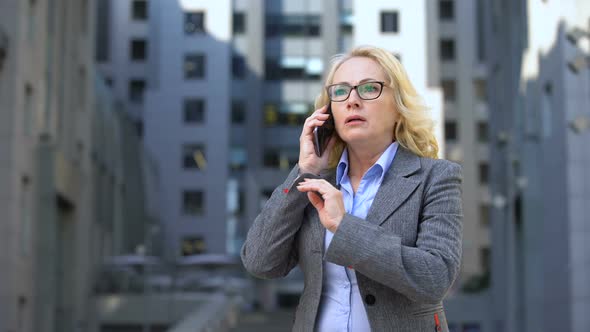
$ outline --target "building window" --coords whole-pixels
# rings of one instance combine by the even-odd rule
[[[480,162],[479,165],[479,180],[480,184],[488,184],[489,176],[488,177],[489,168],[487,163],[485,162]]]
[[[146,59],[147,49],[147,43],[145,39],[135,39],[130,41],[130,57],[132,61],[143,61]]]
[[[448,20],[453,20],[454,18],[454,1],[452,0],[440,0],[439,3],[439,19],[443,21]]]
[[[243,170],[246,168],[247,162],[247,154],[246,149],[242,146],[233,146],[230,150],[230,170],[235,171]]]
[[[184,65],[184,69],[185,79],[197,79],[205,77],[205,56],[202,54],[190,54],[185,56]]]
[[[202,99],[190,98],[184,100],[184,122],[188,124],[203,123],[205,114],[205,101]]]
[[[266,148],[264,152],[264,156],[263,163],[264,167],[271,168],[277,168],[283,170],[288,170],[292,168],[297,163],[299,156],[299,152],[298,148]]]
[[[206,170],[207,162],[205,156],[205,148],[203,144],[184,144],[182,149],[182,161],[184,169],[189,169]]]
[[[239,55],[234,55],[232,58],[232,76],[237,79],[242,79],[245,77],[246,73],[246,66],[244,57],[243,57]]]
[[[318,80],[320,79],[323,71],[323,62],[321,58],[311,57],[285,56],[279,59],[277,58],[267,58],[265,62],[265,76],[266,80],[303,80],[307,79]]]
[[[191,12],[189,13],[185,13],[185,21],[184,28],[185,34],[190,35],[198,33],[202,33],[205,32],[204,22],[205,18],[205,12]]]
[[[489,224],[489,206],[485,204],[481,204],[479,207],[479,212],[480,224],[484,226],[488,226]]]
[[[456,84],[455,80],[442,80],[441,83],[442,88],[445,102],[454,102],[456,99]]]
[[[265,33],[267,37],[283,36],[302,37],[315,37],[320,36],[320,23],[321,19],[319,15],[267,15],[266,20]]]
[[[284,102],[283,103],[273,102],[266,103],[264,107],[264,124],[269,127],[277,125],[292,126],[302,126],[307,117],[314,109],[313,105],[306,102],[297,102]]]
[[[187,256],[205,253],[206,251],[206,242],[202,236],[187,236],[182,239],[181,246],[181,256]]]
[[[143,102],[145,87],[146,89],[146,84],[145,80],[141,79],[133,79],[129,81],[129,100],[132,102],[137,103],[141,103]]]
[[[453,121],[448,121],[446,122],[445,123],[445,139],[448,140],[457,140],[457,122]]]
[[[481,143],[488,143],[489,137],[488,128],[488,124],[485,122],[479,122],[477,125],[477,129],[478,141]]]
[[[246,32],[246,18],[245,13],[241,12],[236,12],[234,13],[233,14],[233,33],[236,34],[242,34]]]
[[[183,193],[182,210],[183,214],[188,215],[200,215],[204,213],[204,194],[202,191],[192,190],[184,190]]]
[[[475,95],[478,101],[482,102],[486,102],[487,101],[486,80],[482,79],[474,79],[473,82]]]
[[[134,0],[132,3],[132,19],[135,20],[146,20],[148,17],[147,1],[143,0]]]
[[[455,60],[455,44],[454,40],[450,39],[442,39],[440,42],[440,55],[442,60],[445,61],[451,61]]]
[[[388,33],[398,33],[399,31],[399,23],[398,14],[397,10],[392,12],[382,12],[381,15],[381,32]]]
[[[491,259],[491,252],[489,247],[484,247],[480,249],[480,257],[481,267],[483,272],[486,273],[490,271]]]
[[[243,100],[234,100],[232,101],[231,110],[231,118],[232,124],[242,124],[245,122],[246,116],[246,102]]]

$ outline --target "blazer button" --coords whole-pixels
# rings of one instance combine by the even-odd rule
[[[376,297],[371,294],[367,294],[365,297],[365,303],[368,305],[373,305],[376,301]]]

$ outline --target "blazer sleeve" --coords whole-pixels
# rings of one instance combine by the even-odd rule
[[[344,266],[350,266],[367,277],[397,291],[412,300],[425,303],[439,303],[444,297],[458,274],[462,252],[462,209],[461,186],[462,178],[460,165],[446,161],[432,165],[430,180],[425,191],[418,223],[416,247],[402,245],[400,237],[387,231],[382,227],[348,214],[344,218],[338,228],[324,257],[327,261]]]
[[[260,213],[254,221],[248,233],[244,244],[241,250],[241,259],[247,271],[257,277],[267,279],[283,277],[287,275],[298,262],[298,255],[295,240],[303,219],[305,207],[310,203],[306,194],[298,191],[295,186],[305,177],[319,178],[318,176],[306,173],[299,175],[299,169],[296,165],[282,185],[276,188]]]

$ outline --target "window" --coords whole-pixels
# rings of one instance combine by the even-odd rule
[[[482,79],[474,79],[473,82],[475,95],[478,101],[483,102],[487,101],[486,80]]]
[[[204,145],[200,144],[194,144],[184,144],[182,150],[182,161],[184,169],[190,169],[205,170],[207,165],[205,154],[205,149]]]
[[[287,56],[279,58],[267,58],[265,62],[265,76],[266,80],[296,80],[309,79],[320,80],[323,70],[323,62],[321,58],[313,57]]]
[[[205,105],[205,101],[203,99],[189,98],[184,100],[184,122],[189,124],[202,123],[204,122]]]
[[[246,20],[245,13],[240,12],[236,12],[234,13],[233,14],[233,33],[236,34],[242,34],[246,32]]]
[[[481,143],[487,143],[489,139],[488,126],[489,125],[485,122],[479,122],[477,125],[477,129],[478,141]]]
[[[479,165],[479,180],[480,184],[487,184],[489,179],[488,175],[489,169],[488,164],[485,162],[480,162]]]
[[[481,204],[479,207],[479,212],[480,224],[484,226],[488,226],[489,224],[489,206],[485,204]]]
[[[443,90],[444,98],[445,102],[454,102],[456,99],[456,84],[455,80],[443,80],[442,79],[441,84]]]
[[[440,42],[440,55],[442,60],[445,61],[451,61],[455,60],[455,44],[454,40],[450,39],[442,39]]]
[[[399,26],[398,18],[398,14],[397,10],[392,12],[382,12],[381,15],[381,32],[383,32],[390,33],[388,32],[398,33],[399,29],[398,24]]]
[[[298,148],[265,148],[264,154],[264,158],[263,163],[264,167],[273,168],[278,168],[282,170],[288,170],[292,168],[297,163],[299,156],[299,152]]]
[[[246,149],[242,146],[233,146],[230,150],[230,170],[235,171],[243,170],[246,168],[247,160],[247,156]]]
[[[264,122],[266,126],[284,125],[287,126],[302,126],[309,114],[314,109],[313,105],[306,102],[285,102],[281,103],[275,102],[265,103],[264,110],[265,117]]]
[[[143,0],[134,0],[132,3],[132,19],[135,20],[145,20],[148,18],[147,1]]]
[[[106,86],[111,87],[115,86],[114,85],[114,81],[112,77],[105,77],[104,79]]]
[[[205,56],[202,54],[190,54],[185,56],[184,67],[185,79],[196,79],[205,77]]]
[[[141,79],[133,79],[129,81],[129,100],[132,102],[137,103],[141,103],[143,102],[145,87],[146,89],[146,84],[145,80]]]
[[[440,0],[439,3],[439,19],[443,21],[448,20],[453,20],[454,18],[454,4],[453,0]]]
[[[245,60],[242,56],[238,55],[234,55],[232,58],[232,76],[237,79],[242,79],[245,77],[246,73],[246,67]]]
[[[484,247],[480,249],[480,259],[482,271],[486,272],[490,271],[491,255],[490,248],[488,247]]]
[[[320,22],[321,20],[319,15],[267,15],[266,20],[265,33],[267,37],[283,36],[304,37],[315,37],[320,36]]]
[[[181,246],[181,255],[186,256],[205,253],[206,251],[206,244],[204,238],[201,236],[187,236],[182,239]]]
[[[457,123],[454,121],[448,121],[446,122],[445,123],[445,139],[448,140],[457,140]]]
[[[130,42],[130,57],[132,61],[143,61],[146,59],[147,47],[147,43],[145,39],[135,39]]]
[[[110,1],[96,1],[96,20],[95,25],[100,28],[96,29],[95,34],[96,45],[95,48],[95,57],[97,62],[101,63],[109,61],[110,49],[110,39],[111,41],[110,33],[111,28],[109,20],[110,12]],[[29,29],[29,34],[32,35],[31,29]]]
[[[232,124],[242,124],[245,122],[246,114],[246,105],[244,100],[234,100],[232,101],[231,110],[231,116]]]
[[[198,33],[202,33],[205,32],[204,24],[205,16],[205,12],[193,12],[189,13],[185,13],[185,21],[184,28],[185,34],[190,35]]]
[[[199,215],[204,213],[204,194],[202,191],[192,190],[183,190],[182,210],[183,214],[190,215]]]

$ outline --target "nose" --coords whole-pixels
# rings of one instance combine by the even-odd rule
[[[360,103],[361,99],[358,95],[358,93],[356,89],[352,89],[352,90],[350,93],[349,97],[346,101],[347,105],[347,109],[352,109],[360,107]]]

